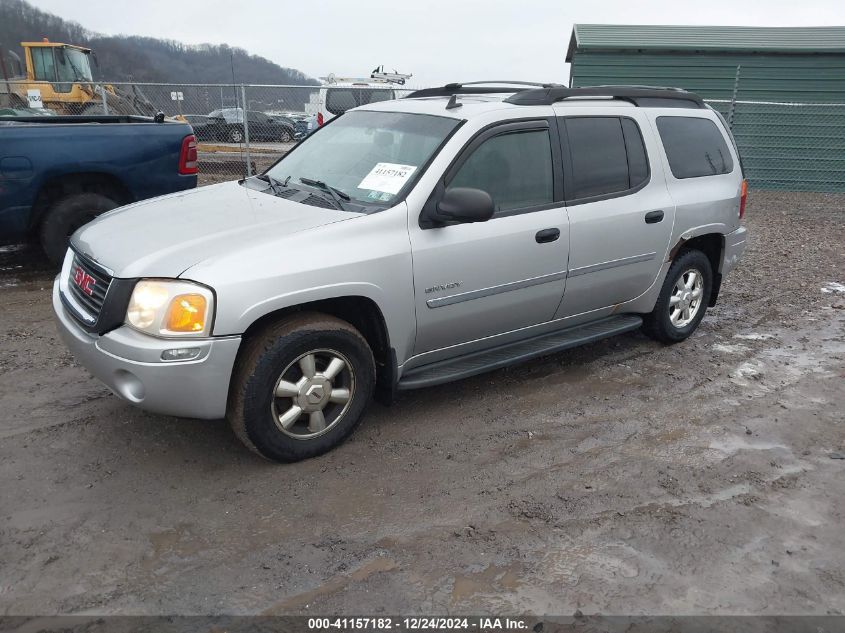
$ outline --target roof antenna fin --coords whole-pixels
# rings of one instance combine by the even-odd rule
[[[457,97],[457,95],[453,94],[450,99],[446,106],[446,110],[453,109],[463,106],[462,105],[462,103],[458,102]]]

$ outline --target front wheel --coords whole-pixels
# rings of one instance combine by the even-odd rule
[[[325,453],[344,441],[361,421],[375,386],[375,365],[372,353],[366,341],[354,327],[342,320],[320,313],[300,313],[281,320],[248,341],[238,360],[233,378],[227,416],[234,431],[244,444],[267,459],[282,462],[295,462]]]
[[[696,329],[704,316],[711,292],[713,275],[710,261],[703,252],[695,250],[690,250],[682,253],[674,260],[668,272],[657,301],[653,310],[644,320],[644,330],[649,336],[665,343],[675,343],[688,338]]]

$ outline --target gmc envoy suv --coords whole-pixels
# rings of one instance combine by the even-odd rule
[[[695,330],[746,246],[746,231],[741,225],[747,191],[736,146],[723,118],[693,93],[672,89],[620,86],[584,88],[502,82],[473,82],[417,91],[402,99],[368,104],[343,114],[306,139],[261,175],[141,202],[106,213],[75,233],[52,293],[60,334],[81,364],[122,398],[152,412],[195,418],[227,418],[245,445],[270,460],[295,461],[321,454],[342,442],[357,427],[372,396],[390,401],[396,391],[437,385],[639,328],[665,344],[684,340]]]

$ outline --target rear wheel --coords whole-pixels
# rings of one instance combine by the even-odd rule
[[[293,462],[323,454],[343,442],[361,421],[373,391],[375,382],[375,362],[367,342],[353,326],[339,319],[318,313],[301,313],[281,320],[247,342],[240,356],[234,373],[227,416],[236,434],[249,448],[269,459],[281,462]]]
[[[244,138],[244,134],[242,130],[238,127],[232,127],[229,132],[229,140],[234,143],[239,143],[243,142]]]
[[[41,223],[40,234],[41,245],[49,260],[56,265],[61,264],[68,246],[68,241],[70,237],[78,228],[91,221],[101,214],[119,206],[118,202],[104,195],[96,193],[78,193],[68,195],[58,200],[47,209]]]
[[[674,343],[684,340],[694,332],[703,318],[710,298],[713,277],[711,264],[707,256],[699,250],[690,250],[681,253],[673,262],[668,272],[656,304],[653,310],[645,319],[644,330],[649,336],[665,343]]]

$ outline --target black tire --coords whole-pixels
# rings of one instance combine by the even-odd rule
[[[708,305],[712,288],[713,278],[712,268],[708,257],[699,250],[688,250],[680,253],[673,262],[666,276],[658,299],[652,312],[645,317],[643,329],[646,334],[659,341],[670,344],[682,341],[689,337],[695,330],[703,318]],[[700,302],[693,319],[682,327],[673,324],[670,316],[671,302],[675,285],[679,278],[692,270],[697,271],[701,276],[702,282]]]
[[[366,341],[356,329],[348,323],[328,315],[313,312],[291,315],[269,326],[245,343],[236,363],[230,390],[227,417],[234,432],[247,447],[267,459],[279,462],[294,462],[320,455],[342,443],[361,422],[375,386],[375,364],[372,352]],[[349,400],[335,422],[315,437],[301,439],[288,434],[277,426],[278,410],[287,407],[287,399],[275,397],[275,388],[283,373],[303,355],[318,350],[330,350],[338,352],[348,360],[354,376]],[[304,416],[295,424],[304,425],[306,421]]]
[[[79,193],[68,195],[58,200],[47,209],[41,221],[40,232],[40,239],[42,247],[49,260],[56,265],[60,265],[66,252],[69,238],[76,230],[101,214],[120,206],[117,201],[104,195],[96,193]]]
[[[292,129],[285,127],[287,128],[283,128],[280,137],[280,142],[286,143],[292,141],[294,137],[294,133]]]

